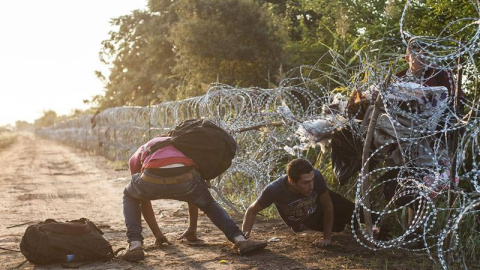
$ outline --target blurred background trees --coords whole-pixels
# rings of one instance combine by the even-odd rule
[[[34,126],[37,127],[45,127],[52,126],[55,122],[57,119],[57,114],[55,111],[49,110],[43,112],[43,116],[39,118],[34,121]]]

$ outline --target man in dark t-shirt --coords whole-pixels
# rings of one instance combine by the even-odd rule
[[[245,214],[242,227],[244,234],[248,237],[254,224],[257,213],[269,206],[273,203],[284,221],[293,231],[297,232],[308,230],[323,231],[323,238],[314,240],[314,245],[319,246],[326,246],[331,244],[332,231],[338,232],[343,230],[348,222],[349,223],[355,207],[353,203],[341,196],[329,190],[321,173],[317,170],[315,170],[309,161],[304,159],[294,159],[287,166],[287,175],[281,177],[268,185],[262,192],[255,202],[250,205]]]
[[[289,189],[288,176],[283,176],[278,179],[267,186],[257,200],[257,203],[261,206],[267,207],[273,203],[274,203],[281,217],[287,225],[297,232],[307,229],[307,223],[315,223],[315,221],[322,217],[322,209],[317,204],[320,194],[325,194],[327,197],[328,189],[324,180],[320,172],[316,170],[312,170],[309,176],[313,176],[312,180],[313,186],[313,190],[309,191],[308,195],[293,192]]]

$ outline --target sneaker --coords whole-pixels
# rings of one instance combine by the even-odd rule
[[[241,255],[245,255],[250,253],[264,249],[267,245],[267,242],[263,241],[248,240],[246,241],[242,241],[237,243],[236,246],[239,250],[239,252]]]
[[[122,258],[121,259],[132,262],[136,262],[144,259],[145,255],[143,250],[141,246],[131,249],[129,249],[118,257]]]

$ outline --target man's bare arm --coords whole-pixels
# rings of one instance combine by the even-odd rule
[[[160,229],[156,220],[150,199],[145,201],[142,201],[141,206],[141,211],[144,218],[146,222],[156,239],[155,245],[161,245],[164,243],[171,244],[168,240],[163,234]]]
[[[324,194],[319,194],[318,201],[321,207],[322,207],[323,215],[323,240],[315,240],[314,244],[317,246],[327,246],[331,244],[332,235],[332,231],[334,215],[334,211],[333,206],[330,195],[328,190],[323,193]]]
[[[250,235],[251,231],[255,222],[256,216],[260,211],[264,209],[264,207],[261,207],[256,201],[250,205],[246,211],[244,217],[242,227],[242,231],[247,239]]]

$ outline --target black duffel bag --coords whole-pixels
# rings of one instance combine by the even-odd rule
[[[28,226],[22,238],[20,245],[20,250],[29,262],[40,265],[44,264],[65,262],[70,261],[79,262],[106,261],[114,258],[114,253],[110,244],[103,236],[103,232],[92,222],[84,218],[76,220],[63,222],[58,222],[52,219],[48,219],[37,224]]]

